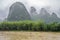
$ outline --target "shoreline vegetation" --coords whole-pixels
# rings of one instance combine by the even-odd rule
[[[0,31],[35,31],[40,32],[38,31],[49,32],[60,32],[60,23],[56,22],[49,23],[47,24],[43,22],[39,21],[19,21],[11,22],[7,21],[5,22],[1,22],[0,25]]]

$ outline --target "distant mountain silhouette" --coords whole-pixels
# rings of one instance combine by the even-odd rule
[[[52,22],[60,22],[60,18],[58,18],[56,14],[53,12],[49,20]]]
[[[40,13],[32,18],[35,20],[42,20],[46,22],[46,23],[55,22],[60,22],[60,17],[59,19],[55,13],[51,13],[53,14],[51,16],[49,12],[48,14],[48,12],[45,8],[41,8]]]
[[[41,8],[39,16],[39,19],[44,20],[42,21],[48,22],[50,17],[50,15],[45,8]]]
[[[60,22],[60,18],[57,17],[56,13],[53,12],[52,15],[46,10],[48,9],[43,8],[42,7],[40,11],[38,15],[37,12],[35,11],[37,11],[35,7],[31,7],[30,10],[30,15],[28,12],[24,5],[25,4],[23,4],[20,2],[14,2],[16,3],[12,4],[9,10],[9,14],[7,20],[10,21],[14,21],[27,20],[34,20],[32,21],[37,20],[42,20],[46,22],[46,23],[55,22]]]
[[[31,20],[32,19],[33,20],[35,15],[37,14],[35,7],[32,6],[30,9]]]
[[[30,8],[30,13],[33,15],[37,14],[36,9],[33,7]]]
[[[42,16],[42,21],[43,19],[46,23],[55,22],[59,22],[60,18],[57,17],[59,16],[55,15],[57,14],[53,12],[51,16],[49,12],[48,14],[48,11],[44,9],[43,8],[43,13],[42,11],[40,15]]]
[[[26,20],[31,20],[30,14],[29,14],[24,5],[25,4],[23,4],[20,2],[14,2],[16,3],[12,4],[9,10],[9,14],[7,20],[9,21],[13,21]]]

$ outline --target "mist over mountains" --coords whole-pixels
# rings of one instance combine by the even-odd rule
[[[12,4],[9,10],[9,15],[8,13],[7,21],[13,21],[26,20],[34,20],[32,21],[38,20],[36,21],[41,20],[42,20],[46,22],[46,23],[53,22],[60,22],[60,19],[54,11],[52,14],[49,13],[46,8],[41,8],[41,10],[39,10],[39,14],[37,13],[36,8],[32,7],[34,6],[30,7],[30,13],[29,13],[23,3],[19,2],[14,2],[16,3]]]
[[[57,17],[60,17],[60,0],[0,0],[0,19],[4,20],[8,15],[9,13],[9,9],[12,4],[16,2],[22,2],[25,6],[28,12],[30,13],[30,8],[33,6],[37,11],[37,13],[39,13],[41,8],[43,8],[47,9],[47,11],[51,14],[54,12],[55,13],[59,16]],[[1,11],[2,11],[2,12],[1,13]]]
[[[41,8],[40,13],[37,15],[33,16],[33,20],[41,20],[47,23],[54,22],[60,22],[60,18],[56,15],[57,14],[53,12],[51,15],[45,8]]]
[[[21,2],[17,2],[13,4],[12,4],[10,8],[8,17],[7,18],[8,21],[19,21],[22,20],[20,21],[25,20],[31,20],[30,14],[29,14],[24,5],[25,4],[19,3]]]
[[[26,10],[25,11],[27,11],[26,13],[28,13],[28,15],[30,15],[30,16],[32,20],[46,20],[48,22],[48,19],[50,21],[50,19],[53,21],[55,20],[56,21],[56,20],[59,21],[60,19],[59,17],[60,17],[59,13],[60,13],[60,11],[59,8],[56,8],[57,10],[54,11],[53,8],[50,7],[50,6],[45,6],[45,7],[42,7],[40,3],[39,7],[37,8],[35,6],[26,6],[25,4],[27,4],[27,3],[23,3],[23,2],[21,2],[24,6]],[[9,14],[12,14],[10,13],[10,8],[13,4],[17,2],[11,3],[10,6],[7,6],[5,9],[3,9],[2,10],[0,9],[0,20],[3,20],[9,17],[8,16],[9,16]],[[35,2],[30,4],[35,4]],[[11,9],[13,13],[14,10]],[[40,9],[39,7],[41,7]],[[36,5],[38,6],[37,4]],[[53,19],[53,18],[55,18]],[[36,0],[35,0],[36,1]],[[38,2],[38,1],[37,2]],[[55,8],[55,7],[54,7]],[[15,12],[16,13],[16,12]],[[24,13],[25,13],[25,12]],[[46,20],[47,19],[47,20]]]

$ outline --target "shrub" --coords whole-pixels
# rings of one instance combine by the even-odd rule
[[[47,24],[43,22],[37,21],[20,21],[16,22],[4,22],[0,23],[0,30],[3,31],[15,31],[13,30],[19,31],[17,30],[24,31],[60,31],[60,23],[55,22]]]

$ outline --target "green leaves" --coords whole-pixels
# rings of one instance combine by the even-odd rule
[[[45,22],[35,21],[20,21],[16,22],[4,22],[0,23],[0,30],[4,31],[2,30],[7,31],[15,31],[13,30],[19,31],[17,30],[24,31],[60,31],[60,23],[54,22],[49,24],[43,23]]]

